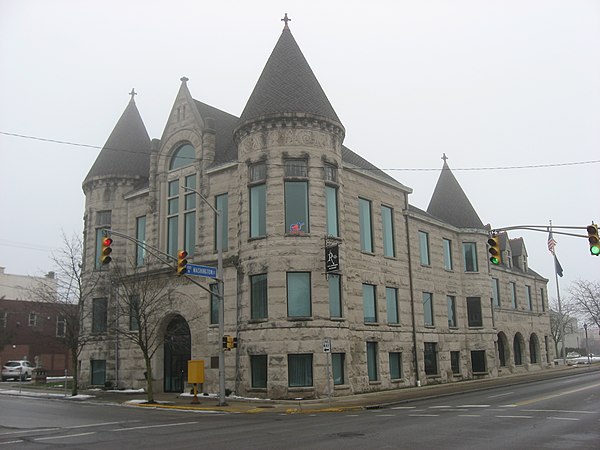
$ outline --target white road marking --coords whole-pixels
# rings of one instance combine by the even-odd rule
[[[575,418],[559,417],[547,417],[547,419],[558,420],[565,420],[576,421],[580,420],[579,418]]]
[[[1,442],[0,445],[13,444],[24,442],[26,441],[20,440],[16,440],[14,441]]]
[[[521,411],[528,412],[556,412],[563,413],[584,414],[597,414],[597,412],[595,411],[580,411],[562,410],[542,409],[525,409]]]
[[[398,407],[393,407],[390,409],[397,410],[407,410],[414,409],[417,407],[411,406],[396,406]]]
[[[461,414],[457,416],[461,417],[481,417],[481,415],[477,414]]]
[[[156,428],[171,427],[189,425],[196,424],[200,422],[195,421],[193,422],[187,422],[179,423],[167,424],[151,425],[135,427],[126,428],[122,428],[110,430],[115,432],[126,431],[134,430],[147,429]]]
[[[408,416],[413,417],[437,417],[440,415],[434,414],[411,414]]]
[[[459,405],[458,408],[489,408],[490,406],[491,405],[475,404],[473,405]]]
[[[35,438],[34,441],[51,440],[61,439],[65,439],[74,437],[78,437],[83,436],[95,434],[95,432],[88,432],[86,433],[82,433],[70,435],[64,435],[45,437]]]
[[[141,420],[133,420],[129,421],[121,421],[109,422],[92,424],[82,425],[63,427],[66,429],[74,429],[90,427],[97,427],[101,426],[112,425],[128,423],[132,423],[141,422]]]
[[[509,393],[504,393],[492,396],[487,397],[489,398],[496,398],[512,394],[515,392],[507,392]]]
[[[520,419],[525,418],[530,419],[534,418],[533,416],[521,415],[498,415],[495,417],[500,418],[513,418]]]
[[[397,417],[393,414],[381,414],[379,415],[377,416],[379,417]]]
[[[451,408],[451,406],[441,405],[439,406],[431,406],[428,408],[433,409],[438,409]]]
[[[41,432],[54,431],[59,430],[59,428],[49,428],[47,429],[30,429],[15,431],[0,433],[0,436],[4,435],[19,434],[25,433],[29,433],[33,431],[37,432]]]

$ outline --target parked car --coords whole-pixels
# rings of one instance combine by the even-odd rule
[[[25,360],[10,360],[2,367],[1,376],[2,381],[5,381],[9,379],[21,380],[23,381],[27,379],[32,377],[32,372],[34,367],[29,361]]]

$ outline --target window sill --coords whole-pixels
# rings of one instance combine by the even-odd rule
[[[370,385],[380,385],[382,384],[381,380],[375,380],[371,381],[370,379],[369,384]]]
[[[441,375],[439,374],[426,374],[426,377],[429,381],[429,379],[434,380],[439,380],[441,379]]]
[[[250,319],[248,320],[248,324],[256,324],[268,322],[268,318],[257,318],[255,319]]]
[[[299,233],[291,233],[287,232],[283,235],[286,237],[309,237],[311,236],[310,233],[303,233],[305,232]]]
[[[330,317],[330,320],[333,321],[338,322],[342,322],[346,321],[346,318],[342,317]]]
[[[361,250],[361,252],[363,255],[374,256],[375,256],[375,253],[374,252],[364,251],[366,250]]]
[[[484,329],[483,325],[471,326],[469,324],[468,328],[471,330],[480,330]]]
[[[334,385],[334,389],[337,390],[346,390],[350,389],[350,385],[346,384],[342,384],[338,385]]]
[[[248,239],[248,242],[252,242],[253,241],[266,239],[268,237],[265,235],[262,235],[260,236],[249,237]]]
[[[402,325],[399,323],[389,323],[388,321],[387,325],[391,327],[400,328]]]
[[[296,387],[292,387],[288,386],[288,392],[291,393],[304,393],[308,392],[309,393],[314,392],[314,386]],[[296,399],[299,400],[303,400],[301,397],[300,399]]]
[[[312,316],[307,316],[305,317],[287,317],[287,320],[290,321],[311,321],[313,320]]]
[[[248,391],[249,392],[265,393],[267,392],[267,388],[257,388],[251,387],[253,388],[249,388]]]
[[[377,322],[364,322],[364,325],[371,326],[378,326],[381,324]]]
[[[436,328],[435,325],[424,325],[424,328],[430,329],[434,329]]]
[[[401,378],[397,378],[399,379],[391,379],[391,382],[397,384],[404,384],[405,382],[405,380]]]

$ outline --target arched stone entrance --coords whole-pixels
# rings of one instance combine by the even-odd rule
[[[191,338],[190,329],[187,322],[180,314],[172,318],[166,328],[164,343],[164,392],[183,392],[187,376],[187,363],[191,358]]]

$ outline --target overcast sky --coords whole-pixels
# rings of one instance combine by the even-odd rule
[[[347,131],[344,144],[414,190],[409,200],[415,206],[426,210],[446,152],[449,165],[483,222],[496,228],[523,224],[581,226],[600,220],[600,1],[458,1],[197,1],[50,1],[0,0],[0,263],[8,273],[38,275],[52,269],[48,254],[61,244],[61,232],[81,234],[84,203],[82,181],[127,104],[131,87],[139,93],[135,99],[151,138],[160,138],[183,75],[194,98],[239,116],[281,32],[283,13],[288,12],[292,32]],[[599,280],[600,258],[590,256],[586,239],[556,235],[558,256],[565,272],[560,284],[563,297],[573,280]],[[549,279],[550,297],[555,297],[553,262],[546,246],[547,234],[516,230],[509,237],[524,237],[531,268]],[[10,134],[83,144],[91,147],[63,144],[14,136]]]

